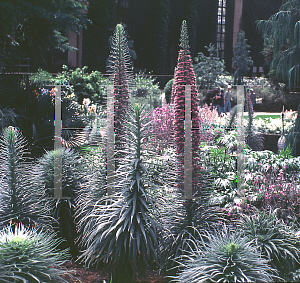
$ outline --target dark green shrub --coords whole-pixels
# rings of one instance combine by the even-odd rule
[[[239,225],[241,233],[249,239],[258,249],[264,257],[268,260],[270,265],[278,270],[281,276],[285,276],[290,271],[294,269],[299,258],[300,253],[299,246],[299,240],[295,236],[295,231],[287,225],[281,220],[278,219],[275,211],[270,210],[270,213],[260,212],[258,214],[249,216],[244,215]]]
[[[195,58],[194,72],[195,72],[197,84],[199,85],[199,88],[208,90],[216,87],[220,85],[219,77],[226,74],[225,67],[225,61],[217,56],[217,50],[215,46],[210,42],[209,46],[205,46],[205,47],[209,53],[209,56],[205,56],[202,52],[197,55],[199,56]]]
[[[141,72],[138,73],[140,74],[136,74],[133,80],[133,84],[131,88],[131,95],[130,100],[133,106],[136,103],[144,105],[149,109],[155,108],[161,106],[161,102],[160,91],[158,84],[154,82],[157,80],[150,75],[145,75],[145,73]]]
[[[168,81],[164,89],[165,95],[165,97],[167,104],[170,104],[171,100],[172,88],[174,80],[174,78],[172,78],[172,79]]]
[[[93,103],[97,103],[101,104],[105,102],[106,82],[107,81],[99,71],[94,71],[90,73],[87,73],[88,66],[74,70],[69,70],[67,66],[63,66],[63,71],[55,77],[45,71],[39,69],[39,71],[30,77],[30,81],[35,85],[40,88],[50,84],[57,84],[66,85],[65,89],[61,89],[66,95],[70,95],[74,93],[76,102],[80,103],[81,105],[84,98],[89,98]]]

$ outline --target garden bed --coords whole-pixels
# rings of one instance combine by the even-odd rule
[[[61,276],[65,279],[70,283],[101,283],[105,282],[110,283],[107,272],[106,267],[99,265],[97,269],[93,268],[87,268],[80,265],[71,261],[67,261],[63,267],[65,268],[72,274],[73,278],[67,275]],[[156,272],[148,269],[143,271],[144,275],[136,274],[136,279],[134,283],[162,283],[169,282],[169,280],[165,279],[163,275],[160,275]]]

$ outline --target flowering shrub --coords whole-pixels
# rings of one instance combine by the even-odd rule
[[[213,125],[219,124],[221,119],[223,119],[218,116],[216,109],[210,109],[205,103],[205,105],[199,108],[200,128],[200,142],[204,142],[209,144],[213,142],[215,137],[215,131],[216,127]]]
[[[154,109],[152,113],[152,120],[150,130],[150,134],[152,141],[152,146],[156,151],[160,152],[165,149],[167,148],[173,143],[174,139],[174,131],[173,127],[174,119],[174,109],[168,105],[166,107]]]
[[[300,171],[300,157],[292,158],[283,156],[279,154],[277,155],[272,152],[267,150],[254,152],[249,150],[250,149],[245,149],[244,153],[245,155],[245,169],[249,171],[246,172],[259,172],[264,175],[272,171],[277,174],[282,170],[287,174],[295,172],[295,173]]]
[[[258,173],[259,174],[248,173],[246,176],[246,181],[249,185],[246,195],[250,201],[254,202],[257,207],[262,210],[268,210],[270,207],[274,209],[277,208],[277,213],[278,217],[282,219],[287,223],[291,221],[295,222],[300,220],[300,207],[299,196],[300,190],[298,183],[299,183],[299,179],[296,175],[292,174],[287,174],[282,168],[278,174],[274,170],[269,173],[265,175]],[[271,167],[267,166],[267,170],[269,171]]]

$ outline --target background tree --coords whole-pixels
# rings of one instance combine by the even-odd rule
[[[47,65],[47,59],[55,49],[65,51],[74,49],[68,44],[66,35],[68,31],[73,31],[78,32],[80,27],[85,27],[87,22],[86,18],[83,12],[84,8],[78,1],[72,0],[67,1],[61,0],[48,0],[42,1],[28,0],[24,1],[20,0],[13,1],[7,0],[0,1],[0,62],[7,64],[13,64],[18,57],[27,57],[31,58],[31,66],[35,69]]]
[[[204,89],[210,89],[215,87],[219,84],[217,83],[218,79],[218,76],[226,74],[225,69],[225,64],[224,60],[217,57],[217,50],[211,42],[208,47],[206,45],[206,49],[207,49],[209,53],[209,56],[205,56],[201,51],[195,59],[196,64],[194,65],[194,69],[197,80],[197,82],[203,90]]]
[[[146,61],[145,63],[149,70],[153,71],[155,75],[165,75],[167,72],[167,52],[169,33],[169,24],[170,4],[170,0],[151,0],[152,10],[147,30],[144,33],[146,37],[145,40],[145,52],[147,55]],[[160,78],[162,83],[165,84],[166,82],[164,78]]]
[[[249,52],[250,47],[247,43],[247,39],[245,37],[245,33],[246,32],[242,31],[238,34],[238,37],[237,42],[235,46],[235,50],[233,60],[233,68],[236,69],[234,73],[235,83],[236,84],[241,84],[243,80],[243,77],[246,76],[249,71],[251,66],[253,65],[253,60],[252,62],[251,56],[249,56],[250,52],[250,50]]]
[[[270,73],[279,77],[282,81],[289,84],[290,88],[294,88],[298,84],[300,76],[300,0],[286,0],[281,6],[278,12],[273,15],[267,20],[261,20],[257,22],[257,26],[263,37],[266,51],[272,50],[271,56]],[[270,51],[265,54],[270,57]]]
[[[189,42],[190,48],[189,48],[191,55],[192,59],[194,57],[196,46],[197,28],[198,10],[197,10],[199,2],[198,0],[186,0],[184,5],[183,18],[186,19],[188,29],[189,33]]]
[[[109,42],[109,38],[113,32],[116,24],[116,6],[115,1],[107,0],[90,0],[88,16],[92,23],[83,34],[83,65],[88,66],[90,71],[93,70],[98,70],[102,72],[106,72],[106,61],[109,55],[110,46]]]

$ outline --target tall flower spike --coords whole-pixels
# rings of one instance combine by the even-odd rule
[[[188,33],[187,24],[185,20],[182,21],[182,22],[180,38],[180,46],[184,53],[184,55],[189,54],[190,54],[189,47]]]
[[[109,57],[109,61],[108,72],[112,74],[113,83],[114,87],[114,117],[115,145],[115,149],[118,151],[123,149],[124,147],[121,136],[122,136],[122,125],[126,115],[128,107],[129,101],[129,87],[128,82],[131,78],[132,74],[132,68],[129,51],[128,45],[124,29],[122,25],[118,24],[115,31],[114,35],[112,39],[111,48],[111,52]]]
[[[183,187],[184,158],[185,150],[184,146],[185,140],[185,131],[184,127],[185,113],[185,90],[187,85],[191,85],[191,106],[192,128],[192,146],[193,184],[193,188],[200,187],[197,181],[199,174],[198,162],[200,146],[199,147],[200,139],[200,134],[199,129],[200,125],[198,103],[195,74],[193,68],[189,50],[188,39],[188,33],[186,21],[182,21],[182,28],[180,38],[180,46],[181,48],[179,52],[172,91],[172,97],[174,102],[175,118],[175,133],[176,151],[178,158],[180,180],[179,181],[179,188]]]

